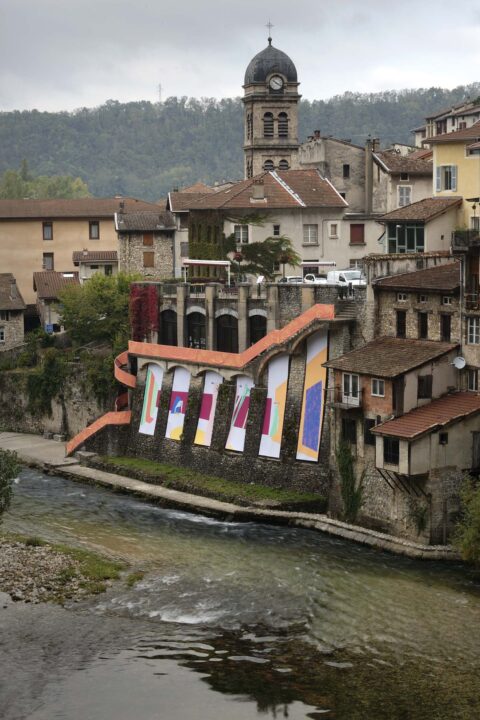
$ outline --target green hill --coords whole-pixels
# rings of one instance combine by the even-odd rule
[[[210,182],[242,178],[243,108],[240,98],[219,100],[170,97],[163,103],[154,104],[144,101],[123,104],[113,100],[93,109],[82,108],[74,112],[47,113],[35,110],[0,113],[0,175],[7,169],[19,168],[24,157],[33,175],[65,175],[78,176],[87,183],[91,193],[97,196],[130,195],[149,200],[159,199],[175,186],[187,185],[200,180]],[[411,143],[411,129],[422,123],[425,116],[464,99],[480,95],[480,83],[448,90],[436,88],[369,94],[346,93],[327,100],[301,101],[299,111],[300,137],[302,141],[316,129],[362,145],[369,134],[380,138],[384,146],[393,141]]]

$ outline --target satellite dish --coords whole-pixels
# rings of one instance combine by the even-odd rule
[[[461,370],[466,366],[466,362],[465,358],[459,356],[454,359],[453,364],[457,370]]]

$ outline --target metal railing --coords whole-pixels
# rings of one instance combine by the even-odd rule
[[[356,394],[345,394],[342,387],[338,386],[327,388],[327,402],[332,405],[340,407],[344,409],[353,409],[362,407],[363,388],[359,388]]]
[[[452,232],[452,246],[454,250],[467,250],[471,247],[480,245],[480,231],[477,229],[471,229],[467,230],[457,230]]]
[[[206,285],[204,284],[194,283],[195,284],[190,284],[189,287],[188,293],[190,297],[204,297],[205,295],[205,291]]]

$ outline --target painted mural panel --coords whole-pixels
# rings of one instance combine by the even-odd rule
[[[139,429],[139,433],[150,435],[154,436],[156,424],[161,390],[163,379],[163,369],[157,365],[153,364],[149,364],[147,370],[144,398],[140,424]]]
[[[259,455],[270,457],[279,458],[280,454],[283,425],[287,392],[289,365],[289,359],[288,355],[279,355],[272,360],[268,366],[268,388],[259,453]]]
[[[200,445],[210,447],[211,443],[218,393],[219,387],[223,381],[222,376],[218,373],[210,371],[205,374],[204,386],[198,423],[194,443]]]
[[[238,376],[236,383],[236,392],[234,409],[231,421],[230,429],[226,445],[227,449],[239,452],[243,452],[245,442],[246,426],[248,415],[250,400],[250,394],[251,390],[254,386],[253,380],[246,376]]]
[[[321,366],[328,358],[328,330],[321,330],[310,337],[307,342],[306,366],[300,426],[296,459],[314,462],[318,461],[324,408],[324,395],[327,369]]]
[[[183,368],[176,368],[173,381],[170,402],[169,412],[165,437],[174,440],[180,440],[183,430],[185,415],[187,404],[191,373]]]

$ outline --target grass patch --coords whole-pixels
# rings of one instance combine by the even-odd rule
[[[145,571],[135,571],[131,573],[126,577],[126,585],[130,588],[134,586],[135,584],[143,579],[145,575]]]
[[[254,504],[290,506],[312,506],[316,512],[322,512],[326,505],[326,499],[320,494],[272,487],[259,484],[252,484],[237,482],[213,476],[204,475],[186,468],[163,464],[142,458],[101,456],[100,460],[102,465],[109,467],[116,471],[126,471],[125,474],[153,479],[165,486],[204,496],[208,496],[227,501]]]
[[[24,544],[28,547],[38,547],[43,546],[47,544],[46,541],[45,541],[38,537],[34,536],[30,537],[28,537],[24,540]]]

